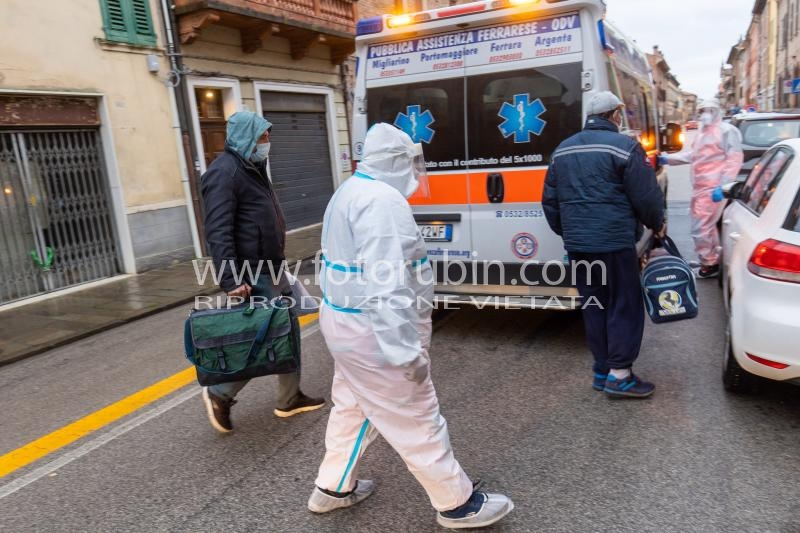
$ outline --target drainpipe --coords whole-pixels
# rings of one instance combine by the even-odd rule
[[[349,83],[349,66],[348,59],[345,59],[340,65],[340,74],[344,95],[344,102],[347,128],[346,129],[347,133],[348,153],[350,153],[351,165],[351,171],[355,173],[355,164],[354,155],[352,152],[352,135],[351,130],[352,128],[351,113],[350,107],[351,103],[351,95]],[[341,174],[341,170],[337,169],[340,176]],[[340,182],[338,178],[336,182]]]
[[[188,128],[182,127],[182,118],[178,104],[179,97],[183,101],[182,96],[177,89],[182,79],[182,65],[178,64],[175,45],[171,12],[166,0],[160,0],[167,44],[167,54],[170,64],[170,75],[168,79],[170,111],[175,140],[179,155],[179,162],[182,182],[193,243],[195,258],[203,257],[202,247],[199,235],[194,207],[194,202],[190,180],[190,171],[188,167],[183,132]],[[194,175],[193,169],[191,175]]]

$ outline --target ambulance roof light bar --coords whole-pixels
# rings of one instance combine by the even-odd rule
[[[543,0],[489,0],[436,9],[430,11],[406,14],[389,17],[387,21],[387,27],[394,28],[416,23],[429,21],[435,19],[443,19],[463,16],[481,12],[511,7],[535,4]]]
[[[396,28],[429,21],[463,16],[486,11],[491,11],[506,8],[527,6],[539,3],[557,4],[562,3],[574,3],[578,4],[595,3],[604,6],[604,0],[585,0],[581,1],[569,0],[485,0],[476,2],[441,8],[433,10],[395,15],[387,15],[362,20],[357,23],[356,36],[380,33],[384,30],[384,24],[389,28]]]

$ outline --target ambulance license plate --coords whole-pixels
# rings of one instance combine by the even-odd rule
[[[428,224],[424,225],[419,225],[420,232],[425,241],[431,241],[448,242],[452,241],[452,224]]]

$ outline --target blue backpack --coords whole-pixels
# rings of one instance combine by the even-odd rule
[[[655,324],[697,317],[698,311],[698,300],[694,272],[687,262],[683,258],[674,242],[671,238],[665,236],[661,241],[661,245],[667,254],[652,257],[642,272],[641,281],[647,313]]]

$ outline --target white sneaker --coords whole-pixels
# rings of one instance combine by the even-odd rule
[[[513,501],[505,495],[475,491],[467,503],[454,510],[437,513],[437,523],[446,528],[456,529],[469,528],[479,528],[488,526],[500,520],[514,509]]]
[[[368,497],[373,493],[375,486],[374,482],[370,480],[357,480],[355,489],[348,495],[344,497],[335,497],[325,493],[317,487],[315,487],[308,501],[308,509],[315,513],[323,513],[354,505],[362,501]]]

